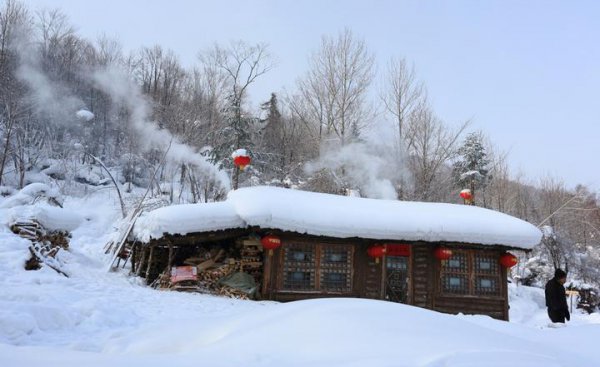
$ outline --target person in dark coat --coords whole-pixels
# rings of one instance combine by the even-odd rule
[[[556,269],[554,278],[550,279],[545,286],[545,299],[549,317],[553,323],[565,323],[565,319],[570,321],[570,315],[567,303],[564,285],[566,281],[567,274],[561,269]]]

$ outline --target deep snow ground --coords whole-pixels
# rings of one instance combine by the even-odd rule
[[[403,305],[377,301],[353,299],[328,299],[281,304],[269,302],[241,301],[208,296],[156,291],[140,285],[137,280],[120,273],[106,273],[106,258],[101,249],[114,230],[114,223],[120,216],[108,192],[100,192],[85,199],[67,199],[65,208],[81,216],[84,222],[73,232],[70,252],[65,252],[62,259],[71,278],[64,278],[46,267],[38,271],[24,271],[22,265],[27,256],[27,242],[12,234],[5,225],[8,216],[20,208],[0,209],[0,367],[11,367],[35,365],[54,366],[302,366],[512,366],[570,366],[590,367],[600,365],[600,353],[595,346],[600,337],[600,315],[575,314],[571,323],[561,328],[549,328],[543,305],[543,293],[540,289],[511,286],[511,323],[505,323],[481,316],[451,316]]]

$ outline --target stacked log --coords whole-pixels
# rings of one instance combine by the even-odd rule
[[[263,267],[263,252],[262,245],[260,245],[260,241],[245,240],[242,241],[240,270],[244,272],[248,273],[254,277],[256,284],[261,284],[262,279]]]
[[[26,270],[38,270],[44,265],[48,266],[59,273],[67,277],[69,276],[61,269],[61,264],[58,260],[57,256],[60,250],[68,250],[69,244],[68,240],[69,236],[68,233],[57,231],[47,231],[40,223],[34,220],[13,223],[10,227],[11,231],[21,237],[30,241],[29,251],[32,256],[26,261],[24,266]]]

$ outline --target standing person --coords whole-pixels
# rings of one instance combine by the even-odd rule
[[[566,299],[566,294],[564,286],[567,275],[562,269],[556,269],[554,277],[548,281],[545,287],[545,293],[546,305],[548,309],[548,313],[549,317],[553,323],[565,323],[565,319],[570,321],[570,315]]]

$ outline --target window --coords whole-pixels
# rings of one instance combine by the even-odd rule
[[[314,288],[315,284],[315,266],[314,247],[307,245],[294,245],[284,247],[284,288],[291,290],[310,290]]]
[[[345,292],[351,291],[352,287],[351,281],[352,257],[352,252],[350,247],[346,245],[320,245],[321,254],[320,269],[320,287],[322,291]]]
[[[286,243],[283,247],[283,289],[293,291],[315,291],[344,293],[352,291],[352,279],[353,247],[349,245]]]
[[[473,253],[474,263],[474,282],[475,294],[491,296],[500,296],[500,273],[498,257],[479,252]]]
[[[468,258],[466,252],[457,251],[453,251],[453,256],[448,260],[443,262],[442,267],[444,276],[442,285],[444,293],[457,294],[469,294],[469,285],[468,283],[469,277]]]
[[[440,288],[442,293],[450,295],[500,296],[501,292],[501,272],[499,266],[499,262],[498,255],[480,250],[453,250],[453,255],[449,260],[441,262],[440,274],[441,286]]]

